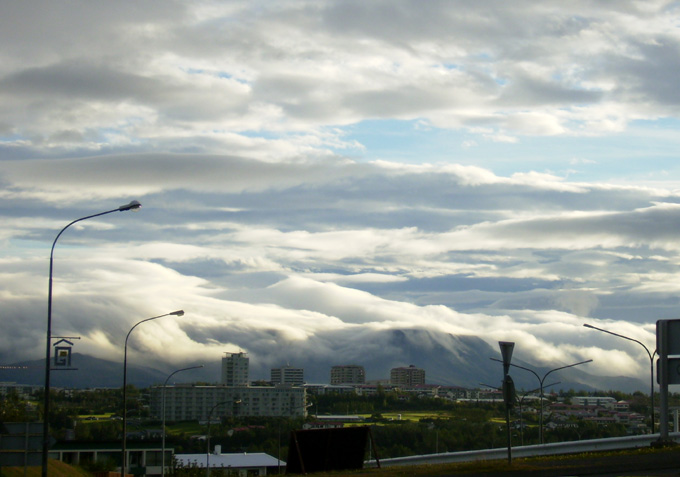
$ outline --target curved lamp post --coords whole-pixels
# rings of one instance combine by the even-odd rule
[[[203,365],[200,365],[179,369],[171,373],[166,379],[163,385],[162,392],[161,404],[162,412],[162,476],[165,476],[165,431],[166,427],[165,396],[165,391],[167,384],[171,377],[177,373],[193,369],[203,368]]]
[[[208,415],[207,433],[206,440],[207,444],[206,463],[206,475],[209,476],[210,474],[209,455],[210,457],[210,427],[212,414],[215,409],[220,406],[230,403],[232,401],[224,401],[214,405],[211,409]]]
[[[535,375],[539,381],[540,387],[540,397],[539,436],[539,440],[540,444],[544,444],[543,427],[543,392],[545,379],[552,373],[556,371],[568,368],[587,363],[594,361],[590,358],[589,360],[583,361],[560,367],[549,370],[542,378],[533,370],[531,369],[514,364],[509,364],[511,366],[528,371]],[[490,358],[495,361],[502,362],[502,361],[495,358]]]
[[[522,405],[524,401],[529,395],[534,393],[540,390],[540,387],[526,392],[520,397],[517,398],[519,406],[520,424],[520,441],[522,446],[524,445],[523,436],[523,422],[522,409]],[[550,387],[561,383],[558,381],[544,386],[546,387]]]
[[[650,405],[651,409],[650,413],[651,421],[651,433],[655,433],[654,416],[654,357],[657,352],[657,349],[652,353],[646,345],[635,339],[597,327],[587,324],[583,324],[584,327],[597,330],[621,338],[637,343],[643,347],[649,356],[650,362]]]
[[[127,348],[128,340],[132,331],[139,325],[145,322],[168,316],[184,316],[184,310],[178,310],[176,311],[156,316],[145,319],[138,322],[131,328],[127,334],[125,341],[124,356],[123,389],[123,413],[122,420],[123,424],[122,449],[122,456],[121,475],[125,475],[127,463],[126,454],[126,436],[127,424],[126,420],[127,416],[126,403],[127,395],[126,397],[127,377]]]
[[[142,204],[135,200],[127,204],[114,209],[80,218],[71,222],[62,229],[57,235],[52,244],[50,255],[48,293],[47,322],[45,363],[44,398],[43,425],[42,475],[43,477],[47,477],[47,472],[49,445],[49,424],[50,402],[50,371],[51,337],[52,307],[53,271],[54,252],[56,244],[61,235],[72,225],[81,221],[115,212],[136,211],[140,209]]]

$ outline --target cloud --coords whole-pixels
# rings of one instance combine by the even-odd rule
[[[548,2],[539,9],[526,3],[510,8],[470,4],[453,8],[445,2],[432,2],[426,7],[380,1],[367,6],[359,2],[323,2],[314,6],[300,2],[216,7],[208,3],[175,6],[171,12],[154,4],[112,8],[102,5],[79,5],[68,14],[45,4],[40,9],[18,6],[6,9],[6,23],[13,25],[0,36],[6,47],[0,72],[0,121],[9,132],[9,143],[23,148],[28,143],[40,154],[52,154],[59,148],[78,144],[85,150],[124,150],[153,146],[196,148],[212,154],[232,145],[238,136],[247,141],[251,131],[267,131],[276,136],[292,132],[325,141],[319,130],[326,125],[345,125],[369,118],[427,119],[439,127],[475,127],[483,124],[494,130],[494,141],[514,141],[517,134],[559,135],[612,130],[636,119],[672,115],[675,94],[666,87],[675,70],[673,56],[678,44],[673,21],[673,8],[666,2],[655,2],[643,8],[635,2],[620,2],[606,9],[594,2],[567,5]],[[603,108],[616,114],[595,119]],[[178,136],[185,138],[182,145],[175,144]]]
[[[78,223],[63,233],[55,250],[55,330],[81,336],[80,350],[103,357],[118,356],[126,332],[138,320],[183,307],[186,317],[160,320],[136,330],[131,352],[159,366],[191,360],[211,360],[234,348],[248,350],[253,362],[280,365],[287,357],[342,356],[353,360],[392,343],[380,333],[411,329],[518,342],[516,353],[528,363],[562,363],[594,358],[597,372],[646,375],[643,350],[582,328],[586,321],[654,343],[654,320],[677,315],[679,199],[674,158],[677,150],[677,6],[672,2],[515,2],[508,4],[388,1],[287,2],[73,4],[56,8],[52,2],[16,2],[3,9],[0,62],[0,320],[17,335],[0,337],[2,360],[42,355],[49,250],[57,234],[70,221],[138,199],[144,206],[139,214],[115,213]],[[577,181],[570,178],[575,164],[584,166]]]
[[[8,318],[27,338],[2,342],[3,358],[39,352],[45,296],[45,258],[56,231],[80,212],[62,209],[61,194],[71,194],[68,185],[83,194],[70,177],[77,170],[93,199],[83,206],[88,209],[104,202],[123,203],[117,188],[136,187],[144,206],[139,213],[112,214],[83,222],[66,231],[56,248],[54,324],[61,334],[83,336],[81,351],[115,358],[127,330],[139,319],[180,308],[187,310],[186,317],[160,320],[137,331],[131,353],[144,354],[150,362],[165,363],[164,349],[175,349],[170,362],[218,356],[228,348],[245,348],[255,360],[273,361],[260,354],[274,343],[289,343],[274,354],[285,361],[285,349],[316,347],[319,340],[363,330],[427,329],[455,335],[477,335],[490,342],[509,339],[518,342],[518,356],[530,363],[563,363],[625,351],[632,357],[608,368],[609,372],[645,374],[645,366],[632,366],[640,351],[593,336],[584,341],[583,322],[603,324],[653,342],[647,323],[664,312],[650,303],[662,305],[677,294],[675,227],[680,209],[670,191],[572,183],[539,173],[502,178],[482,169],[447,165],[356,164],[350,161],[269,163],[228,156],[203,157],[200,163],[187,162],[187,156],[136,156],[2,162],[6,202],[25,195],[33,198],[17,214],[26,218],[40,200],[41,212],[30,220],[7,220],[4,240],[14,253],[3,255],[2,293]],[[628,303],[650,305],[650,313],[641,317],[611,322]],[[135,173],[114,170],[127,162],[138,165]],[[155,175],[160,186],[145,189],[144,183]],[[46,167],[32,176],[35,164]],[[59,177],[52,191],[49,178]]]

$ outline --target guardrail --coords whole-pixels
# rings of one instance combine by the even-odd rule
[[[648,435],[630,436],[615,438],[597,439],[512,447],[512,458],[570,454],[589,452],[648,447],[659,440],[659,434],[646,434]],[[491,449],[433,454],[414,456],[380,459],[381,467],[405,465],[434,464],[454,463],[481,460],[494,460],[507,458],[507,447]],[[680,432],[669,433],[669,439],[678,442],[680,438]],[[371,460],[366,463],[367,467],[377,467],[376,460]]]

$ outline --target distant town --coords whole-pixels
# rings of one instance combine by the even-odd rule
[[[221,373],[215,383],[162,384],[143,389],[129,388],[128,419],[133,428],[125,432],[130,448],[130,466],[146,467],[147,476],[163,474],[158,456],[169,453],[168,462],[174,457],[178,466],[207,465],[206,435],[213,434],[210,460],[233,466],[239,450],[248,449],[249,469],[262,468],[255,475],[263,475],[282,464],[281,456],[286,454],[286,433],[281,431],[321,429],[334,430],[358,425],[371,427],[382,457],[393,457],[498,446],[504,437],[499,418],[504,407],[503,391],[491,387],[474,389],[426,383],[426,371],[414,365],[392,368],[387,379],[367,382],[364,366],[354,363],[330,366],[328,383],[305,383],[304,369],[289,364],[270,369],[270,380],[250,380],[250,359],[246,352],[226,352],[221,360]],[[642,392],[629,395],[612,391],[600,394],[573,391],[545,394],[535,390],[518,393],[510,424],[516,444],[652,434],[654,424],[649,415],[652,403]],[[50,451],[51,458],[96,468],[103,463],[110,471],[119,467],[121,424],[120,388],[96,389],[52,389],[60,407],[69,417],[54,425],[54,431],[61,439]],[[5,414],[18,422],[34,420],[39,410],[42,387],[0,382],[0,394]],[[165,450],[157,442],[166,436],[172,441],[172,449]],[[678,428],[678,407],[674,407],[673,430]],[[92,448],[109,445],[94,458]],[[174,429],[171,434],[164,431],[166,423]]]

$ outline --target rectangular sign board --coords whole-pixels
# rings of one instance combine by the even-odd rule
[[[667,384],[670,385],[675,385],[680,384],[680,358],[676,357],[677,358],[669,358],[666,360],[667,364],[667,375],[668,379]],[[660,381],[660,358],[656,363],[656,380],[657,384],[661,384]]]
[[[668,358],[668,384],[671,385],[680,384],[680,358]]]
[[[660,356],[664,354],[668,356],[676,355],[680,356],[680,319],[675,319],[671,320],[658,320],[656,328],[657,348]]]

